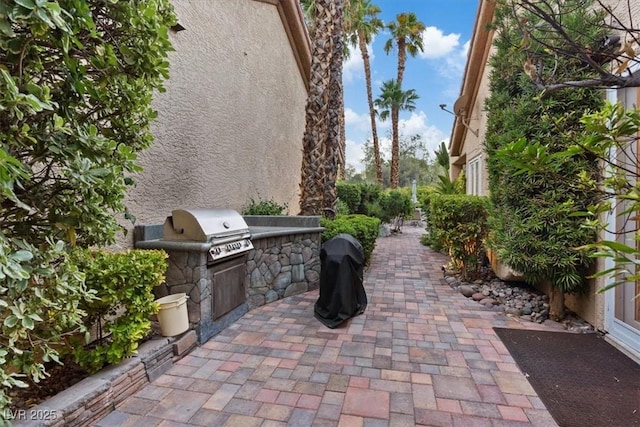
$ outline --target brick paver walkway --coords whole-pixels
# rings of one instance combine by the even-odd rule
[[[419,244],[418,238],[423,229],[406,226],[402,235],[378,239],[370,269],[364,275],[369,302],[367,310],[338,329],[328,329],[313,317],[313,306],[319,294],[315,291],[289,298],[251,311],[236,323],[182,359],[166,374],[144,388],[99,422],[97,426],[175,426],[186,425],[209,426],[438,426],[556,426],[553,420],[492,329],[494,326],[546,329],[550,327],[520,321],[489,310],[457,293],[444,282],[440,268],[447,258]]]

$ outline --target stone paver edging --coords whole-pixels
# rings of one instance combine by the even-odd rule
[[[14,426],[85,426],[92,425],[99,419],[110,413],[118,405],[137,392],[150,382],[155,380],[173,366],[176,361],[196,344],[196,336],[193,330],[177,338],[155,337],[141,345],[136,356],[128,358],[117,365],[108,367],[76,384],[33,408],[12,413]]]

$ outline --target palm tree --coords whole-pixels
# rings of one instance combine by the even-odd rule
[[[330,66],[334,52],[333,45],[333,36],[336,11],[336,1],[330,0],[315,0],[313,11],[313,46],[309,90],[306,108],[306,123],[303,141],[303,154],[301,170],[300,197],[300,215],[321,215],[324,207],[325,183],[325,157],[328,135],[328,111],[329,91],[331,80]]]
[[[387,26],[391,34],[391,38],[385,43],[384,50],[388,54],[395,44],[397,48],[398,54],[398,71],[396,80],[401,87],[402,85],[407,52],[413,57],[424,50],[422,37],[422,33],[425,29],[425,25],[417,17],[414,12],[397,14],[396,21],[390,22]]]
[[[407,51],[413,58],[419,51],[423,51],[423,46],[422,33],[426,26],[421,22],[413,12],[397,14],[396,21],[390,22],[387,26],[391,33],[391,37],[385,44],[384,49],[387,54],[391,51],[392,47],[396,45],[398,53],[398,63],[397,78],[394,83],[396,92],[402,93],[402,85],[405,68],[406,56]],[[391,187],[396,189],[399,179],[398,160],[397,155],[395,161],[395,180],[394,177],[394,163],[393,149],[399,150],[397,141],[392,144]],[[391,105],[392,130],[397,140],[398,134],[397,124],[399,113],[399,105]],[[411,112],[414,108],[404,108]]]
[[[384,82],[381,88],[381,94],[374,102],[379,109],[380,119],[387,120],[391,115],[392,127],[392,150],[390,178],[390,188],[397,188],[399,183],[399,131],[398,127],[400,110],[413,111],[415,108],[415,102],[419,97],[414,89],[403,91],[400,84],[396,81],[392,79]]]
[[[370,61],[367,46],[371,42],[373,38],[384,26],[383,22],[376,15],[381,12],[380,8],[372,3],[368,0],[352,0],[351,5],[349,19],[349,26],[348,42],[354,47],[358,45],[362,56],[365,74],[366,86],[372,133],[373,147],[376,175],[376,180],[381,186],[383,181],[382,172],[382,168],[376,124],[376,114],[374,106],[372,91]]]
[[[344,134],[344,95],[342,82],[343,50],[344,0],[335,0],[335,12],[333,17],[332,46],[333,51],[330,64],[330,74],[328,119],[328,132],[325,144],[324,161],[324,192],[323,215],[331,219],[335,218],[337,197],[336,184],[338,173],[338,165],[343,171],[345,166],[345,142],[342,138]]]

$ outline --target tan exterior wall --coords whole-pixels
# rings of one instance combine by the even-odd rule
[[[170,55],[170,79],[166,84],[167,92],[155,95],[154,105],[160,115],[152,129],[156,139],[152,147],[139,157],[145,171],[135,178],[137,185],[130,191],[126,203],[140,224],[162,223],[174,208],[229,208],[240,210],[252,198],[273,199],[280,204],[287,203],[291,214],[297,214],[302,153],[302,140],[305,124],[306,80],[280,14],[282,10],[275,2],[248,0],[180,0],[174,2],[176,14],[185,31],[172,32],[171,38],[175,49]],[[120,245],[131,245],[130,237]]]
[[[486,154],[484,148],[484,142],[487,125],[487,112],[484,105],[486,98],[490,95],[489,86],[489,77],[492,70],[488,65],[483,68],[482,74],[475,99],[472,108],[468,125],[469,129],[465,132],[464,141],[462,147],[462,153],[465,157],[467,165],[477,157],[482,156],[481,166],[482,170],[480,184],[481,190],[481,194],[485,195],[489,194],[488,174],[486,164]],[[489,57],[494,53],[495,47],[490,49]]]
[[[449,151],[451,164],[450,173],[452,179],[456,179],[464,169],[466,169],[467,193],[472,194],[488,194],[488,182],[483,142],[486,131],[486,122],[487,116],[484,106],[485,99],[489,94],[489,82],[490,68],[485,65],[494,49],[492,45],[493,31],[487,29],[487,25],[492,21],[495,2],[488,0],[480,0],[478,7],[473,36],[459,98],[453,106],[453,112],[456,117],[454,122],[450,140]],[[480,165],[476,162],[480,158]]]
[[[584,294],[578,295],[565,295],[565,306],[570,310],[588,322],[598,330],[604,330],[604,295],[596,294],[596,291],[603,286],[603,280],[599,279],[595,280],[593,279],[589,281],[588,291]]]
[[[633,22],[633,26],[636,30],[638,27],[638,19],[640,16],[640,2],[633,0],[629,1],[625,0],[610,0],[603,3],[607,4],[611,8],[614,15],[625,25],[629,25],[630,22]],[[631,17],[629,11],[629,7],[631,11]]]

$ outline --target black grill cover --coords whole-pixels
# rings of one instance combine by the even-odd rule
[[[315,317],[326,326],[330,328],[335,328],[348,319],[364,312],[367,305],[367,298],[363,283],[363,274],[364,252],[360,243],[352,236],[348,234],[339,234],[322,245],[320,256],[321,261],[320,292],[319,297],[314,307]]]

